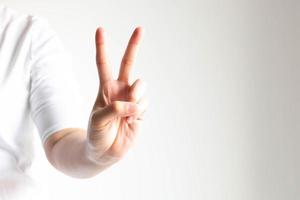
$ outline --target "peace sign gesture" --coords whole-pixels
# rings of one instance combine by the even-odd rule
[[[87,137],[89,157],[95,161],[103,164],[105,163],[110,164],[120,159],[132,144],[136,136],[140,122],[148,104],[145,95],[145,83],[138,78],[131,86],[129,82],[131,69],[132,69],[142,35],[143,31],[142,27],[137,27],[134,31],[129,41],[120,65],[118,78],[114,80],[111,73],[106,56],[105,45],[105,36],[103,28],[98,28],[95,35],[96,53],[96,61],[100,83],[96,100],[89,118],[88,129],[88,139]]]

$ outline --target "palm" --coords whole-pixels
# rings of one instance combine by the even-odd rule
[[[117,106],[112,107],[113,104],[118,105],[116,102],[130,102],[145,105],[145,98],[141,97],[138,97],[138,93],[142,93],[142,83],[138,78],[131,86],[129,83],[129,75],[137,49],[137,45],[141,37],[141,29],[137,27],[130,40],[121,64],[118,80],[113,80],[106,59],[104,44],[104,38],[102,29],[97,30],[96,37],[96,45],[97,53],[96,57],[100,82],[97,98],[91,113],[88,132],[89,134],[89,140],[91,144],[97,151],[101,155],[105,154],[105,156],[114,157],[121,157],[132,144],[137,133],[141,112],[129,116],[113,116],[107,117],[107,113],[110,108],[115,110]],[[132,117],[137,120],[133,120],[130,124],[128,121],[128,117]]]
[[[134,123],[129,124],[125,117],[117,117],[107,123],[102,129],[98,131],[98,134],[105,135],[105,138],[101,138],[103,139],[102,148],[109,149],[109,153],[115,156],[121,156],[130,145],[133,141],[135,134],[136,136],[138,121],[134,121]],[[103,84],[103,86],[100,91],[102,91],[101,98],[104,104],[103,106],[108,105],[115,101],[127,101],[130,99],[129,96],[130,85],[124,82],[116,80],[112,80],[107,82]],[[97,122],[94,123],[97,124]],[[101,106],[100,109],[101,111]]]

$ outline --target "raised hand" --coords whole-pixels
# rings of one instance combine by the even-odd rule
[[[145,84],[142,80],[138,79],[131,85],[129,84],[131,70],[138,50],[138,46],[141,39],[143,30],[141,27],[137,27],[134,31],[129,41],[120,65],[119,74],[117,80],[113,79],[108,62],[106,57],[104,29],[102,28],[98,28],[95,35],[96,53],[96,60],[100,84],[96,100],[89,118],[88,133],[88,156],[93,160],[104,165],[112,163],[118,160],[124,155],[135,140],[143,114],[147,108],[148,102],[145,96]]]

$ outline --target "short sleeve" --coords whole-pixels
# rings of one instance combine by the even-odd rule
[[[30,110],[31,116],[36,126],[43,144],[49,136],[55,132],[65,128],[82,128],[86,129],[86,123],[83,117],[83,111],[82,107],[83,99],[79,89],[79,85],[74,72],[70,53],[67,52],[65,47],[58,35],[50,26],[47,20],[39,17],[34,17],[32,25],[32,31],[30,59],[30,90],[29,94]]]

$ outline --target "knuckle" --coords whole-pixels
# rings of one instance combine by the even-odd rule
[[[129,99],[132,101],[136,102],[137,100],[136,94],[132,92],[130,93],[129,94]]]
[[[122,65],[132,65],[134,61],[133,59],[126,58],[122,60]]]
[[[121,103],[117,101],[114,101],[114,103],[113,101],[111,105],[113,112],[118,113],[121,111],[122,107]]]
[[[107,65],[107,62],[102,60],[98,60],[97,58],[96,63],[98,66],[103,66]]]

